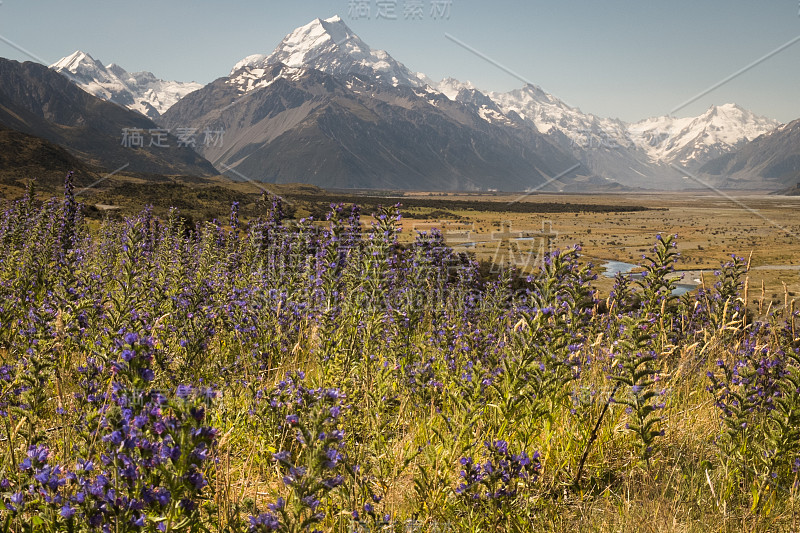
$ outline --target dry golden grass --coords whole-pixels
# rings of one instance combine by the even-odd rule
[[[466,226],[473,228],[470,239],[478,243],[473,247],[456,247],[461,251],[467,251],[484,260],[505,259],[512,254],[538,254],[542,248],[542,239],[516,243],[502,240],[501,234],[510,228],[511,232],[541,232],[550,228],[556,235],[551,242],[553,248],[561,248],[580,243],[586,260],[598,266],[609,260],[637,263],[643,254],[649,253],[656,233],[677,234],[681,260],[677,267],[685,273],[685,282],[690,283],[702,276],[707,284],[713,283],[713,271],[732,254],[751,258],[749,304],[765,311],[771,301],[773,310],[800,298],[800,205],[800,197],[772,196],[761,193],[719,194],[712,192],[681,192],[677,193],[656,193],[531,195],[520,201],[536,203],[548,202],[613,205],[639,205],[652,209],[647,211],[612,213],[550,213],[541,215],[454,211],[460,220],[404,220],[404,239],[411,240],[415,230],[428,230],[432,227],[442,228],[447,238],[449,226],[461,231]],[[504,203],[516,200],[519,196],[484,196],[448,194],[446,200],[489,200]],[[602,297],[608,294],[614,280],[600,275],[596,283]]]

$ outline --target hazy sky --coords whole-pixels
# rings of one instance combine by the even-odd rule
[[[448,76],[471,81],[481,89],[502,91],[520,87],[523,82],[485,60],[479,58],[444,36],[449,34],[584,112],[631,121],[669,113],[672,109],[800,35],[799,0],[620,0],[588,1],[422,0],[244,1],[110,0],[1,0],[0,9],[0,56],[18,60],[31,59],[2,40],[11,41],[50,64],[80,48],[105,64],[115,62],[130,71],[148,70],[162,78],[205,83],[228,73],[234,62],[253,53],[269,53],[289,31],[314,19],[338,14],[371,47],[386,50],[413,71],[420,71],[437,80]],[[800,117],[800,42],[795,43],[674,114],[678,116],[698,115],[711,105],[734,102],[757,113],[786,122]],[[422,16],[404,17],[414,3],[422,5]],[[382,2],[389,17],[393,5],[396,19],[377,17]],[[369,5],[369,14],[356,11],[355,4]]]

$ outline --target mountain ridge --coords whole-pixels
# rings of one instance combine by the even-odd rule
[[[461,104],[490,125],[509,128],[517,136],[521,127],[530,128],[532,138],[542,137],[581,163],[583,172],[588,172],[603,180],[634,187],[679,189],[685,186],[682,174],[671,167],[675,164],[694,172],[713,159],[731,153],[750,141],[773,130],[780,125],[777,121],[756,115],[734,104],[715,105],[699,116],[678,118],[668,116],[654,117],[631,123],[617,119],[600,117],[570,106],[537,85],[530,84],[504,93],[480,90],[471,83],[448,78],[435,83],[423,74],[413,72],[386,52],[371,48],[336,15],[326,19],[318,18],[288,33],[270,53],[251,54],[234,64],[225,80],[236,92],[226,93],[227,102],[214,101],[212,105],[235,105],[240,98],[267,87],[282,79],[297,83],[311,68],[348,83],[365,79],[397,88],[409,87],[414,89],[435,108],[442,105],[442,98]],[[195,105],[208,105],[208,100],[193,98]],[[286,129],[272,125],[282,134]],[[112,64],[105,69],[118,68]]]
[[[152,119],[156,118],[185,95],[202,87],[199,83],[191,82],[163,81],[148,71],[130,73],[120,66],[113,63],[105,66],[90,55],[79,50],[49,66],[51,69],[65,76],[87,92],[138,112]]]
[[[755,176],[762,181],[754,185],[775,189],[800,187],[800,118],[755,139],[734,151],[712,160],[700,167],[699,172],[729,187],[740,187],[744,183],[752,182]]]
[[[250,179],[281,183],[299,181],[325,187],[352,188],[364,187],[441,190],[457,189],[480,190],[488,186],[520,190],[544,185],[547,178],[575,165],[576,161],[528,130],[514,131],[489,124],[468,108],[426,88],[381,83],[366,75],[353,73],[341,79],[314,68],[300,68],[277,64],[265,69],[262,65],[245,66],[235,71],[234,78],[221,78],[180,101],[160,119],[165,128],[181,123],[200,128],[212,125],[226,128],[226,146],[203,148],[203,153],[221,169],[232,169]],[[244,93],[238,80],[247,69],[258,72],[260,85]]]
[[[85,92],[65,77],[38,63],[29,62],[21,63],[0,58],[0,124],[9,129],[42,138],[65,148],[73,155],[92,165],[111,171],[125,166],[128,171],[167,174],[193,174],[201,176],[217,174],[211,164],[188,147],[179,147],[175,137],[165,134],[168,146],[152,149],[125,147],[121,143],[125,130],[136,130],[142,132],[160,129],[155,123],[143,115]]]

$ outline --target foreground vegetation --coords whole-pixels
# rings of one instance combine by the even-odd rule
[[[620,276],[608,300],[597,300],[590,266],[580,264],[578,248],[547,254],[536,272],[521,280],[511,271],[485,281],[470,258],[453,252],[436,231],[418,235],[411,246],[399,245],[397,208],[384,208],[363,228],[358,207],[333,206],[325,222],[286,220],[280,198],[263,199],[260,215],[243,228],[234,203],[229,223],[188,226],[175,210],[161,220],[147,211],[89,233],[68,179],[65,198],[41,204],[30,194],[9,206],[0,219],[0,458],[0,527],[7,531],[326,531],[743,530],[796,531],[800,460],[800,322],[792,306],[756,319],[747,313],[747,263],[736,256],[720,268],[714,285],[675,299],[671,274],[678,257],[675,236],[659,235],[643,263],[648,274],[636,281]]]

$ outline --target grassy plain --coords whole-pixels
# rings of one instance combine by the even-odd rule
[[[599,265],[609,260],[636,263],[650,250],[655,233],[677,234],[681,259],[677,268],[687,271],[683,281],[690,283],[697,278],[710,279],[716,268],[732,254],[751,258],[749,289],[750,304],[760,305],[764,286],[764,309],[772,302],[773,306],[780,306],[800,294],[800,197],[778,196],[748,192],[736,193],[694,192],[599,194],[543,194],[527,196],[521,199],[519,195],[494,195],[485,197],[450,195],[442,197],[449,200],[466,199],[492,200],[501,205],[514,201],[536,204],[556,202],[618,206],[643,206],[649,210],[625,212],[506,213],[453,210],[457,218],[428,220],[406,218],[404,225],[418,230],[436,226],[444,227],[445,237],[449,226],[460,232],[467,226],[473,229],[472,241],[477,243],[474,248],[456,247],[476,253],[477,258],[488,260],[509,257],[509,253],[540,253],[542,237],[530,242],[504,242],[502,234],[510,228],[510,233],[552,231],[551,245],[557,249],[580,243],[585,259]],[[607,293],[614,281],[599,276],[597,285],[602,293]],[[412,216],[424,210],[411,210]]]
[[[637,264],[649,250],[656,233],[677,234],[684,282],[690,285],[713,276],[713,271],[733,254],[751,258],[748,303],[755,310],[784,305],[800,295],[800,196],[771,195],[761,191],[725,191],[641,192],[594,194],[558,194],[398,192],[345,191],[327,192],[312,186],[231,182],[225,178],[197,179],[120,174],[96,183],[98,176],[88,176],[78,186],[78,200],[89,206],[89,218],[132,215],[151,204],[156,215],[163,215],[174,206],[193,221],[217,219],[226,221],[231,202],[240,201],[240,215],[245,221],[257,214],[256,201],[265,191],[283,196],[294,216],[323,219],[331,202],[357,202],[363,206],[363,214],[368,215],[380,204],[401,203],[404,219],[401,240],[410,243],[417,231],[442,230],[448,243],[480,260],[502,263],[512,259],[520,266],[536,264],[546,244],[538,233],[552,233],[549,243],[552,249],[581,244],[585,260],[594,262],[600,275],[602,263],[611,260]],[[21,196],[23,181],[6,180],[0,187],[0,195],[9,198]],[[39,185],[43,197],[60,193],[60,180],[55,176]],[[605,297],[614,281],[599,275],[596,286]],[[513,240],[522,234],[536,234],[532,240]],[[372,220],[365,215],[362,220],[368,225]]]
[[[705,373],[740,348],[745,324],[723,312],[719,321],[672,343],[671,325],[658,322],[658,367],[651,372],[665,386],[660,439],[653,461],[640,462],[626,424],[631,420],[623,406],[613,405],[604,419],[603,403],[610,390],[604,365],[587,366],[567,403],[547,418],[502,402],[530,393],[516,371],[508,371],[484,397],[477,384],[468,401],[459,395],[437,397],[437,387],[411,387],[402,366],[413,351],[413,386],[431,370],[448,391],[467,386],[461,376],[471,365],[454,372],[431,341],[433,326],[426,321],[402,335],[384,338],[363,328],[362,308],[371,309],[369,301],[354,300],[333,325],[301,315],[296,330],[283,325],[267,306],[253,329],[258,354],[278,338],[274,361],[257,382],[265,390],[290,370],[305,370],[314,384],[333,382],[345,389],[359,415],[348,419],[347,434],[359,436],[349,443],[354,459],[369,467],[385,499],[381,506],[401,519],[389,531],[409,531],[410,523],[420,521],[420,531],[711,531],[798,531],[797,478],[790,488],[753,480],[747,484],[726,470],[736,462],[721,456],[717,440],[723,429]],[[410,242],[416,232],[440,227],[450,244],[481,259],[502,261],[511,252],[536,259],[541,250],[543,227],[554,249],[582,245],[582,260],[600,265],[609,260],[634,263],[651,250],[655,233],[676,234],[687,278],[713,280],[713,270],[733,253],[750,258],[748,303],[757,316],[772,311],[775,322],[787,319],[778,309],[800,293],[800,216],[800,198],[747,193],[723,196],[713,192],[583,195],[441,195],[429,193],[377,195],[324,192],[310,187],[175,181],[153,184],[142,177],[115,177],[78,194],[78,200],[87,205],[90,221],[136,213],[149,203],[158,216],[174,205],[195,221],[218,217],[225,224],[230,203],[239,200],[244,223],[254,216],[263,187],[283,196],[295,218],[322,213],[330,202],[360,200],[366,215],[374,204],[404,203],[402,242]],[[238,373],[212,414],[221,436],[212,513],[223,523],[242,509],[264,509],[281,487],[269,452],[279,443],[248,415],[237,395]],[[541,452],[542,476],[528,499],[527,513],[514,517],[505,512],[489,527],[479,507],[455,506],[461,455],[480,453],[483,440],[504,437]],[[218,331],[197,354],[203,366],[188,358],[172,332],[195,324],[174,310],[150,326],[175,358],[176,376],[216,377],[221,363],[249,353],[251,340],[233,331]],[[537,311],[527,328],[515,316],[497,320],[493,314],[476,315],[481,323],[464,322],[463,348],[478,360],[493,353],[479,341],[488,330],[521,343],[506,349],[512,355],[542,346],[550,332],[560,327],[572,335],[573,319],[556,326]],[[635,322],[620,322],[595,310],[580,354],[593,362],[612,358],[625,351],[608,334]],[[343,276],[358,289],[364,281],[361,262]],[[227,249],[221,247],[202,265],[226,266]],[[112,287],[137,287],[137,283],[120,283],[121,269],[106,268]],[[612,281],[601,276],[594,284],[605,299]],[[575,474],[586,453],[586,475],[577,483]],[[402,321],[388,320],[367,325],[395,327]],[[7,263],[8,279],[15,280],[16,264]],[[519,359],[510,356],[502,362],[515,370]],[[132,295],[149,303],[151,290]],[[172,375],[165,372],[157,378],[172,384]],[[41,427],[61,428],[46,418]],[[129,320],[131,312],[124,308],[119,320]],[[477,422],[470,418],[477,411],[486,411]],[[590,433],[596,420],[597,427],[596,443]],[[533,241],[513,241],[527,234]],[[73,354],[86,348],[76,343]],[[232,274],[231,285],[242,281]],[[568,405],[580,407],[574,415]],[[327,349],[332,357],[319,357]]]
[[[535,264],[547,244],[539,234],[552,233],[549,244],[552,249],[581,244],[584,260],[593,262],[599,275],[596,285],[603,297],[607,295],[614,281],[601,275],[606,260],[636,263],[649,251],[656,233],[677,234],[684,282],[691,285],[711,277],[720,264],[735,254],[751,259],[748,299],[751,309],[766,311],[770,304],[778,308],[800,297],[800,196],[771,195],[761,191],[729,191],[635,192],[598,194],[550,193],[523,195],[516,193],[468,193],[344,191],[328,192],[313,186],[232,182],[223,178],[200,179],[122,174],[106,178],[86,175],[78,184],[78,200],[89,207],[88,218],[133,215],[149,204],[156,215],[165,215],[170,207],[176,207],[192,221],[217,219],[226,221],[231,202],[240,201],[240,215],[245,221],[257,214],[256,202],[265,191],[283,196],[293,216],[323,219],[331,202],[357,202],[363,206],[363,215],[368,215],[380,204],[401,203],[404,216],[402,242],[412,242],[416,231],[442,230],[448,243],[480,260],[503,263],[513,259],[521,268]],[[23,195],[25,180],[4,179],[0,185],[0,197],[13,198]],[[60,177],[53,175],[38,185],[42,197],[60,193]],[[523,234],[535,237],[520,241],[513,239]],[[362,219],[367,224],[371,223],[369,215]]]

